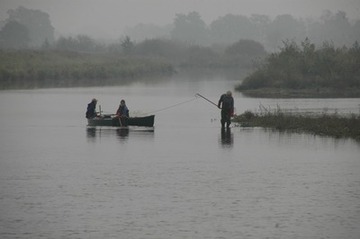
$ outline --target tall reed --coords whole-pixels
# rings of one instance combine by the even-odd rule
[[[123,57],[107,54],[89,54],[60,51],[45,51],[23,50],[21,51],[0,51],[0,89],[13,88],[24,88],[54,86],[85,85],[102,85],[109,80],[120,83],[132,79],[145,76],[171,74],[174,70],[170,64],[155,58]]]

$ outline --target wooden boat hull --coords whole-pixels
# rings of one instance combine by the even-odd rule
[[[142,117],[130,117],[121,122],[127,122],[120,125],[120,121],[119,118],[108,116],[104,115],[106,116],[91,118],[93,119],[88,119],[88,126],[112,126],[116,127],[125,126],[134,126],[149,127],[153,127],[154,125],[154,121],[155,115],[153,115]]]

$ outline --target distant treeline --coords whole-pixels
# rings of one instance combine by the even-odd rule
[[[76,38],[61,38],[58,43],[62,47],[48,48],[44,47],[40,50],[0,50],[0,89],[13,88],[54,87],[83,85],[83,86],[121,83],[136,78],[166,75],[174,73],[176,68],[195,68],[226,69],[231,68],[252,69],[254,62],[266,56],[266,52],[260,43],[250,40],[241,40],[224,48],[215,48],[196,46],[189,46],[183,43],[171,40],[159,39],[146,40],[135,45],[128,36],[120,43],[107,46],[96,52],[88,51],[89,47],[93,47],[92,43],[86,36],[80,36]]]
[[[143,77],[159,76],[173,73],[174,69],[172,65],[158,59],[153,59],[130,57],[122,57],[114,55],[90,54],[61,51],[53,51],[18,50],[14,51],[0,51],[0,89],[23,88],[63,87],[100,85],[119,84]]]
[[[124,40],[127,35],[136,43],[149,39],[165,39],[184,43],[188,46],[227,46],[233,44],[241,39],[248,39],[258,42],[263,45],[266,50],[270,52],[278,51],[283,41],[289,39],[299,44],[306,36],[316,45],[321,45],[325,40],[333,43],[335,47],[348,46],[360,38],[360,19],[349,19],[344,11],[334,13],[327,11],[317,19],[297,19],[288,14],[279,15],[272,19],[265,15],[255,14],[248,16],[229,14],[219,17],[208,24],[203,21],[201,15],[194,11],[186,14],[180,13],[175,15],[173,22],[169,22],[166,26],[157,26],[149,24],[141,24],[127,29],[124,33],[119,32],[120,41]],[[7,11],[9,17],[4,21],[0,21],[0,48],[4,49],[11,48],[33,48],[48,47],[65,51],[70,40],[79,41],[87,51],[99,51],[104,45],[79,32],[78,37],[74,36],[70,39],[66,37],[55,38],[55,29],[52,25],[49,14],[38,10],[33,10],[21,7]],[[112,39],[105,39],[108,44],[118,44]]]
[[[249,95],[258,96],[274,96],[278,97],[285,96],[296,96],[300,97],[307,96],[323,96],[360,97],[360,47],[357,41],[350,47],[336,48],[331,44],[325,42],[322,47],[318,48],[307,39],[299,46],[293,42],[284,42],[284,46],[280,52],[269,54],[262,64],[256,70],[243,80],[237,89]]]
[[[166,38],[184,42],[191,44],[206,46],[217,45],[228,45],[232,44],[240,39],[248,39],[253,40],[262,44],[266,50],[271,52],[278,51],[284,40],[292,40],[299,44],[306,36],[316,45],[320,45],[325,41],[331,41],[336,47],[347,46],[351,46],[355,41],[360,39],[360,19],[348,19],[346,12],[340,11],[333,13],[329,11],[324,11],[318,19],[314,18],[300,19],[302,18],[296,18],[289,14],[283,14],[272,18],[266,15],[256,14],[249,16],[230,14],[224,16],[220,16],[208,24],[203,21],[201,15],[196,12],[190,12],[187,14],[176,14],[173,22],[163,27],[156,26],[149,24],[140,24],[132,28],[127,29],[124,34],[130,36],[133,40],[138,41],[151,38]]]
[[[250,68],[254,66],[254,61],[263,57],[267,54],[263,46],[258,42],[251,40],[240,40],[230,45],[216,46],[209,47],[196,45],[189,45],[180,41],[165,39],[148,39],[137,43],[131,40],[128,36],[119,42],[106,45],[98,44],[87,36],[79,35],[80,36],[66,38],[62,37],[57,40],[52,47],[46,47],[42,49],[54,49],[60,51],[64,50],[68,51],[83,52],[88,52],[106,54],[116,54],[126,56],[148,57],[155,58],[161,58],[171,63],[176,66],[183,67],[233,67]]]

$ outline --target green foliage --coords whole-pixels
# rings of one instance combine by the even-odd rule
[[[88,52],[95,52],[104,51],[105,47],[104,47],[97,43],[93,39],[88,36],[84,35],[78,35],[74,37],[70,37],[64,38],[66,37],[61,37],[54,42],[54,44],[53,48],[57,50],[63,51],[67,51]],[[52,47],[47,47],[47,49],[48,49]]]
[[[188,46],[184,43],[171,40],[157,39],[147,40],[138,44],[133,43],[129,37],[117,45],[104,46],[96,44],[91,38],[83,35],[79,35],[75,37],[59,38],[52,47],[49,43],[44,45],[42,50],[0,50],[0,89],[17,88],[48,87],[86,85],[99,85],[112,84],[116,81],[138,77],[174,73],[173,65],[185,68],[201,68],[248,67],[244,62],[228,60],[241,55],[246,56],[247,62],[252,58],[252,51],[246,51],[247,47],[237,49],[235,54],[229,57],[222,51],[216,51],[209,47],[192,45]],[[257,45],[251,41],[239,41],[243,43]],[[262,49],[260,44],[256,46]]]
[[[345,47],[335,49],[330,43],[324,43],[322,48],[318,49],[307,39],[300,46],[293,42],[284,42],[284,46],[279,53],[273,53],[268,56],[262,66],[247,77],[238,88],[238,90],[245,90],[267,88],[301,89],[326,88],[342,89],[347,88],[360,88],[360,53],[357,41],[350,49]]]
[[[105,85],[110,81],[115,84],[137,77],[156,75],[170,74],[174,71],[171,65],[160,60],[139,58],[126,58],[112,55],[94,54],[90,54],[62,51],[0,51],[0,89],[13,88],[53,87],[63,86],[94,85]]]

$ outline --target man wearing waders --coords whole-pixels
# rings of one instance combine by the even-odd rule
[[[233,114],[234,110],[234,99],[233,99],[231,91],[227,91],[226,94],[221,95],[221,96],[218,103],[218,108],[222,109],[221,110],[221,124],[222,128],[224,128],[226,122],[226,126],[228,129],[231,123],[230,119]]]

